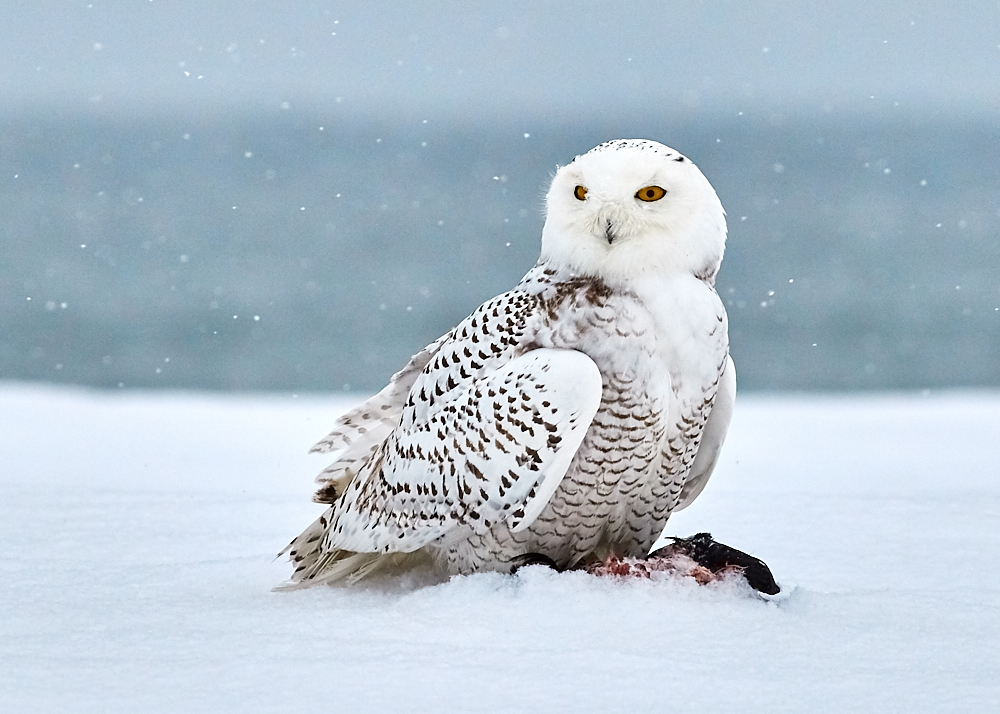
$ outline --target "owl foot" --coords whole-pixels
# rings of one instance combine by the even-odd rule
[[[557,564],[549,557],[543,554],[531,552],[519,555],[510,559],[511,566],[509,571],[511,575],[515,574],[522,568],[532,565],[543,565],[555,570],[559,570]]]
[[[650,554],[648,560],[663,558],[671,559],[679,555],[688,557],[700,566],[716,576],[731,572],[741,572],[753,589],[768,595],[775,595],[780,591],[768,566],[760,559],[714,540],[709,533],[699,533],[687,538],[673,538],[673,543]]]

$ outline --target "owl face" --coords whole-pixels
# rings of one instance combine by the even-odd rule
[[[614,280],[657,271],[668,273],[688,271],[703,274],[707,265],[713,276],[721,260],[726,234],[724,212],[715,192],[698,168],[683,155],[659,143],[641,140],[617,140],[600,145],[557,171],[546,198],[547,217],[543,235],[543,257],[563,264],[577,272]]]

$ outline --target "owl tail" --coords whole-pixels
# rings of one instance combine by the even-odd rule
[[[340,549],[326,550],[322,546],[329,521],[324,513],[280,553],[279,557],[287,553],[295,569],[288,582],[276,587],[274,591],[291,591],[321,584],[336,585],[352,585],[365,578],[378,574],[388,574],[410,570],[431,563],[431,557],[422,551],[410,553],[359,553]]]

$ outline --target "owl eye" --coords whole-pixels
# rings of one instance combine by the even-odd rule
[[[666,195],[666,191],[661,187],[653,185],[642,188],[635,194],[635,198],[645,202],[652,202],[660,200]]]
[[[583,186],[577,185],[574,190],[574,195],[578,200],[582,201],[586,200],[588,190]]]

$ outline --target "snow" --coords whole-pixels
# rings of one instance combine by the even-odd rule
[[[1000,580],[1000,488],[995,460],[1000,424],[1000,394],[985,392],[914,396],[741,396],[720,468],[701,497],[667,526],[681,536],[708,529],[721,541],[765,559],[788,594],[766,603],[733,582],[701,588],[689,581],[615,581],[528,567],[517,576],[479,575],[430,586],[407,579],[356,590],[317,589],[275,594],[290,568],[273,556],[320,511],[309,499],[313,477],[326,463],[304,453],[356,399],[147,393],[116,394],[9,384],[0,387],[0,702],[0,710],[33,712],[424,711],[919,712],[1000,711]]]

